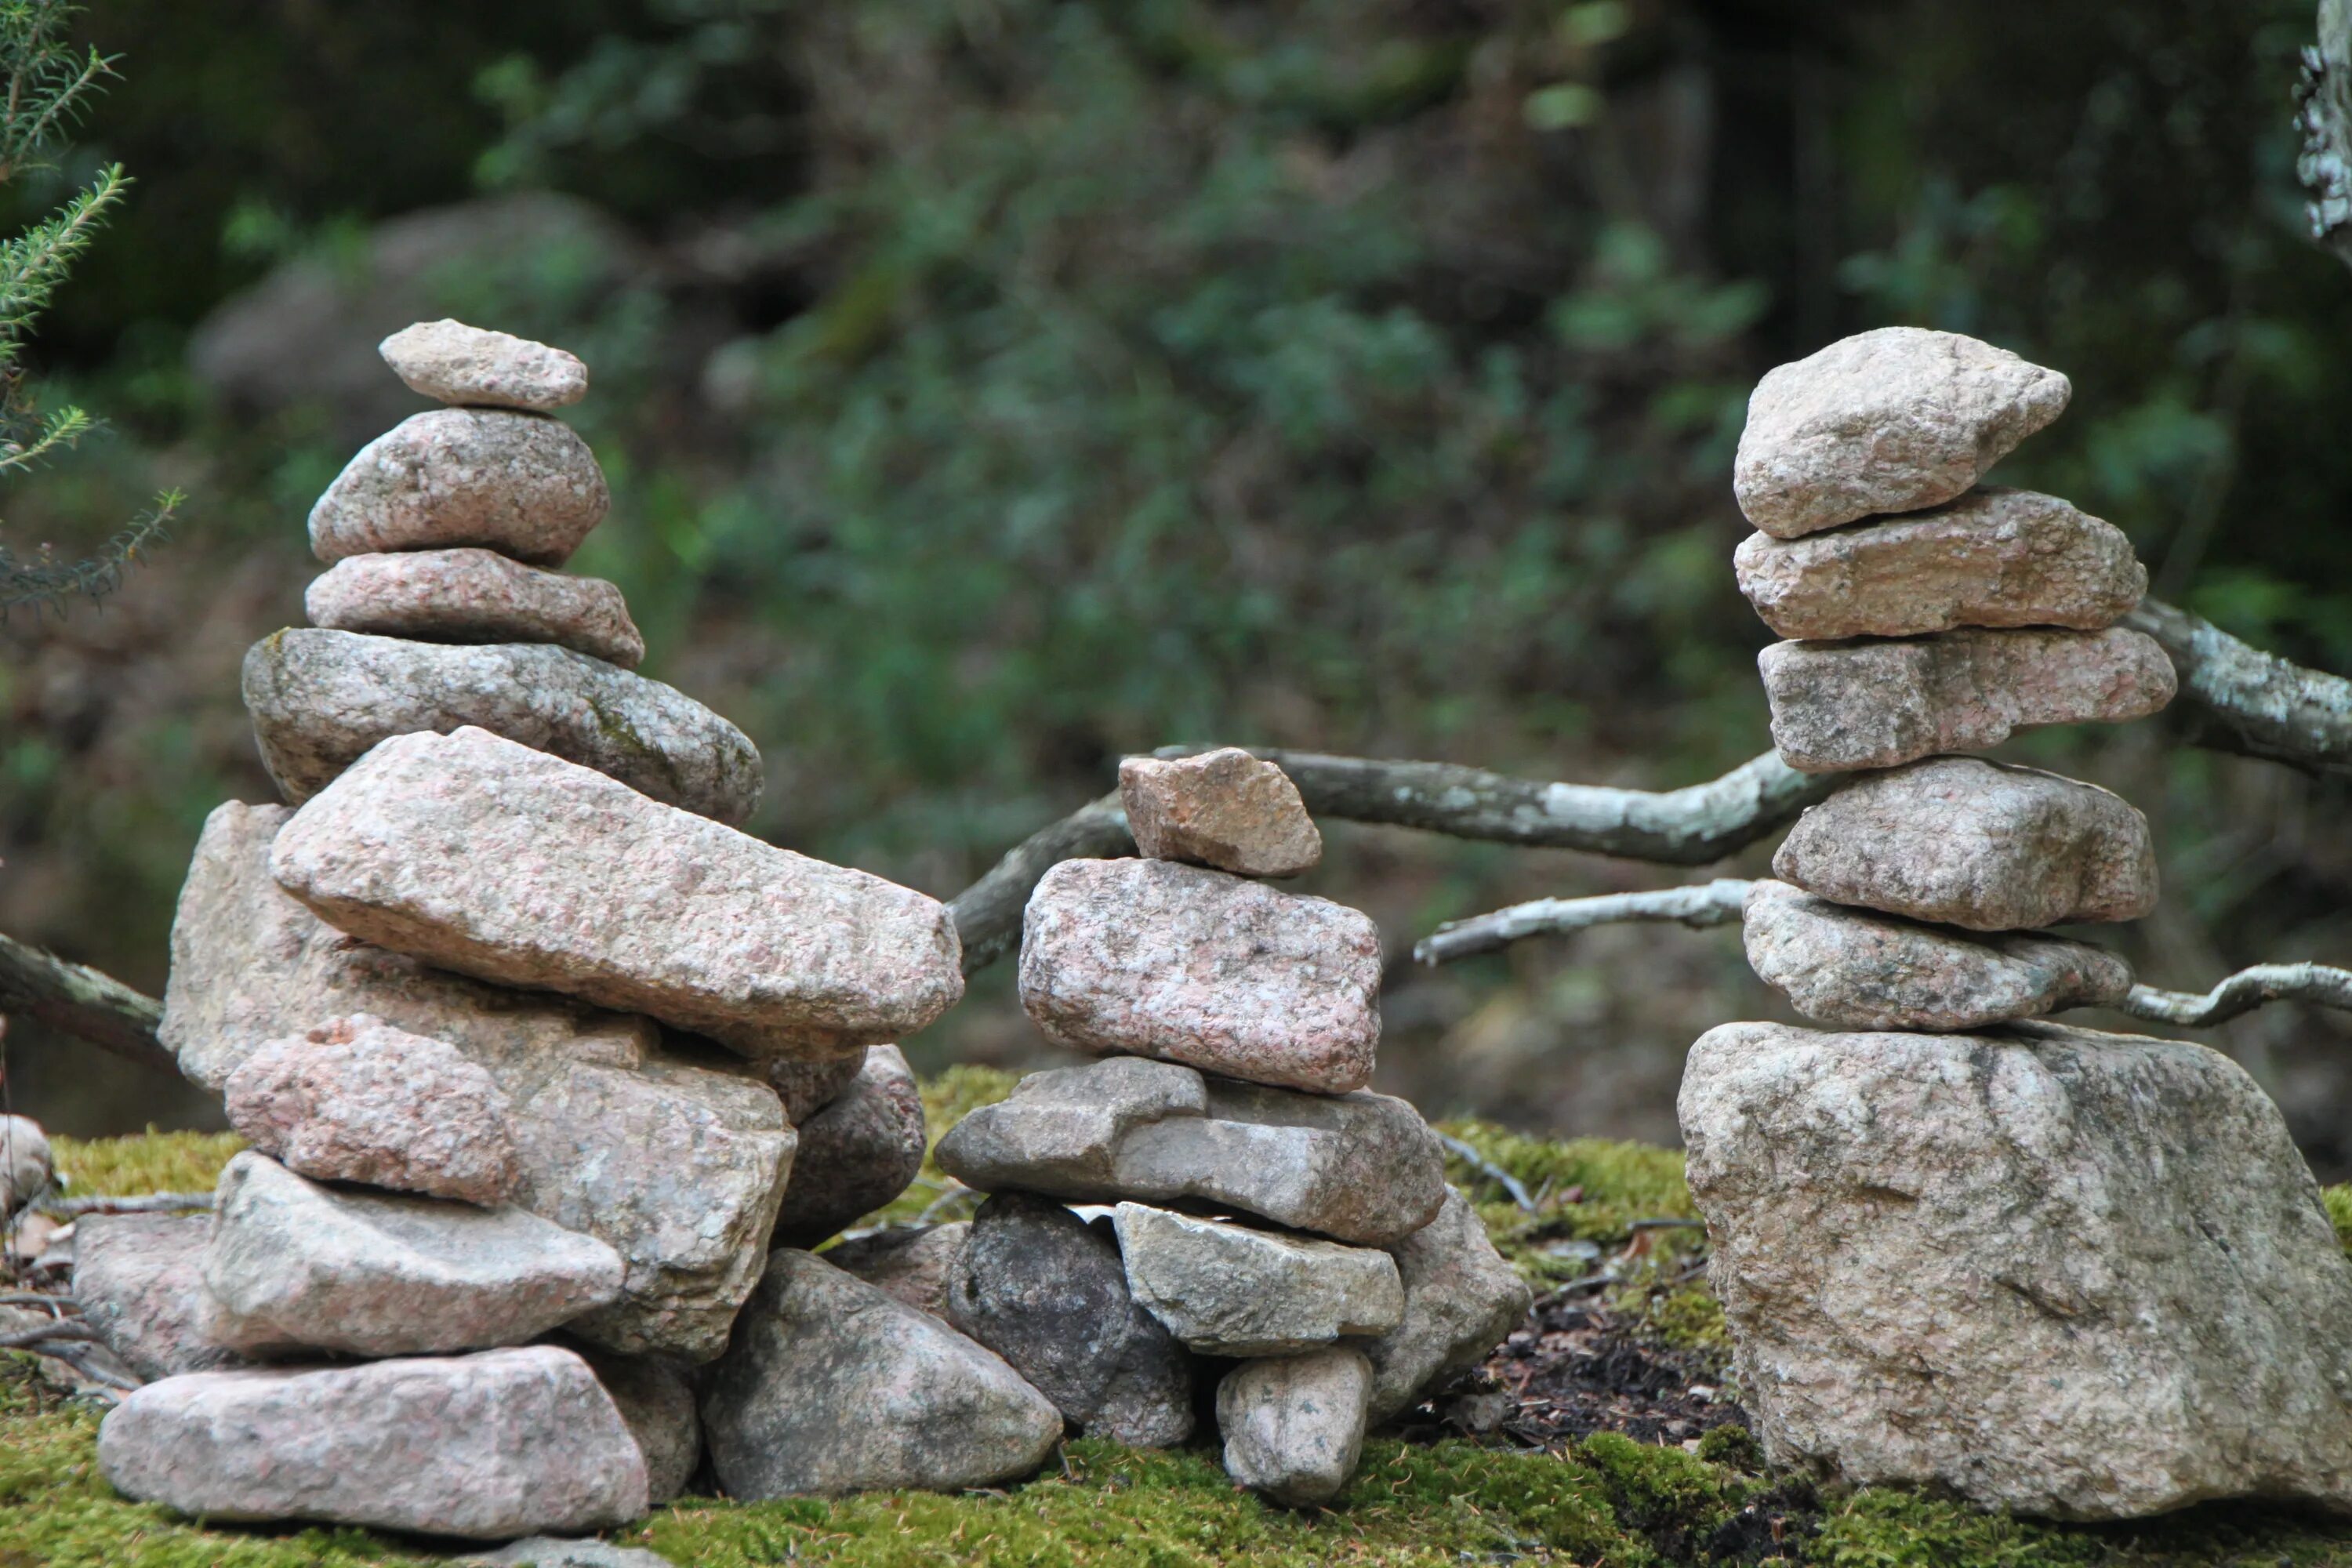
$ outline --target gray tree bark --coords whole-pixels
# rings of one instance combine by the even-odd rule
[[[163,1010],[160,1003],[98,971],[62,959],[0,933],[0,1015],[20,1015],[85,1040],[140,1066],[176,1074],[176,1060],[155,1036]]]
[[[2306,213],[2313,237],[2352,266],[2352,0],[2321,0],[2318,9],[2316,42],[2304,48],[2296,121],[2302,142],[2295,169],[2306,194]]]

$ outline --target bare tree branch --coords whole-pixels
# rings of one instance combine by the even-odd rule
[[[1446,923],[1415,945],[1414,957],[1432,966],[1493,951],[1532,936],[1570,933],[1604,924],[1632,921],[1673,921],[1696,929],[1738,922],[1750,880],[1720,879],[1708,882],[1654,890],[1570,899],[1548,899],[1513,906],[1466,920]]]
[[[2162,644],[2176,669],[2189,721],[2189,739],[2198,745],[2281,762],[2315,774],[2352,775],[2352,680],[2300,667],[2263,652],[2175,606],[2149,598],[2134,610],[2124,623]]]
[[[65,960],[0,933],[0,1013],[20,1015],[88,1041],[140,1066],[177,1074],[176,1060],[155,1036],[163,1010],[160,1003],[98,971]]]
[[[1114,792],[1040,830],[1005,854],[992,868],[950,902],[949,908],[962,945],[962,972],[969,976],[1007,953],[1017,944],[1024,906],[1036,883],[1052,866],[1065,859],[1130,857],[1136,850],[1118,793]]]
[[[2137,1018],[2187,1027],[2207,1027],[2225,1022],[2272,1001],[2298,1001],[2352,1012],[2352,972],[2307,963],[2256,965],[2228,977],[2205,994],[2170,992],[2137,984],[2118,1009]]]
[[[2306,194],[2306,212],[2313,237],[2330,247],[2348,264],[2352,264],[2352,6],[2344,0],[2320,0],[2316,42],[2303,50],[2296,121],[2302,142],[2295,170]]]

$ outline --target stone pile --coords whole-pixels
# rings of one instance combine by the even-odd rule
[[[2158,899],[2156,855],[2141,813],[2095,785],[1969,755],[2028,725],[2138,719],[2170,700],[2175,674],[2151,639],[2119,626],[2147,579],[2120,532],[2055,498],[1979,485],[1987,468],[2064,408],[2066,379],[1965,337],[1894,328],[1853,338],[1769,374],[1756,390],[1738,458],[1737,496],[1758,532],[1736,554],[1740,588],[1785,640],[1760,655],[1777,749],[1797,769],[1856,773],[1793,828],[1745,905],[1745,946],[1756,972],[1824,1030],[1738,1023],[1709,1032],[1691,1051],[1679,1106],[1693,1192],[1711,1227],[1714,1279],[1737,1344],[1738,1372],[1772,1461],[1829,1478],[1934,1486],[1994,1507],[2080,1520],[2139,1515],[2222,1497],[2296,1498],[2352,1510],[2352,1276],[2278,1110],[2242,1070],[2204,1047],[2038,1023],[2048,1013],[2120,1001],[2134,981],[2121,956],[2045,928],[2143,917]]]

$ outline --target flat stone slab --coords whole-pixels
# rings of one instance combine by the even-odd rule
[[[764,765],[748,737],[719,714],[674,689],[569,649],[545,644],[443,645],[319,628],[289,628],[256,643],[244,662],[243,695],[266,765],[285,799],[299,805],[327,786],[362,755],[390,736],[474,726],[602,773],[656,800],[729,825],[747,820],[759,805]]]
[[[1329,901],[1285,892],[1222,872],[1149,859],[1076,860],[1058,862],[1041,879],[1025,909],[1018,984],[1024,1008],[1050,1039],[1077,1050],[1151,1057],[1259,1083],[1336,1094],[1360,1089],[1371,1077],[1379,1034],[1380,940],[1376,925],[1360,912]]]
[[[618,1298],[625,1276],[622,1259],[609,1246],[515,1207],[490,1209],[441,1200],[331,1189],[308,1181],[250,1150],[231,1159],[216,1187],[213,1234],[203,1268],[205,1287],[216,1310],[205,1326],[215,1342],[248,1353],[279,1355],[305,1348],[373,1357],[442,1352],[521,1343]]]
[[[1343,1489],[1360,1462],[1373,1380],[1370,1365],[1360,1351],[1343,1347],[1285,1358],[1246,1363],[1225,1375],[1216,1393],[1224,1468],[1237,1483],[1287,1506],[1307,1508],[1328,1503]]]
[[[1985,486],[1935,509],[1785,541],[1759,532],[1744,540],[1734,555],[1738,585],[1761,617],[1780,637],[1795,639],[1914,636],[1961,627],[2053,626],[2097,631],[2117,623],[2145,594],[2147,576],[2123,531],[2055,497]]]
[[[1367,1356],[1373,1373],[1368,1420],[1384,1424],[1481,1363],[1527,1318],[1533,1294],[1524,1279],[1499,1255],[1476,1211],[1460,1193],[1450,1188],[1435,1219],[1387,1249],[1398,1267],[1404,1300],[1402,1317],[1394,1329],[1354,1346]]]
[[[212,1309],[202,1286],[202,1268],[213,1225],[210,1214],[93,1215],[81,1215],[75,1224],[72,1293],[86,1323],[98,1331],[104,1342],[139,1378],[152,1381],[187,1373],[247,1365],[247,1358],[211,1339],[208,1327]]]
[[[1395,1261],[1385,1252],[1309,1238],[1294,1238],[1125,1201],[1113,1213],[1120,1253],[1134,1299],[1189,1349],[1206,1354],[1236,1357],[1285,1356],[1321,1347],[1342,1337],[1384,1334],[1401,1323],[1405,1301]]]
[[[2036,1025],[1979,1035],[1828,1034],[1764,1023],[1715,1028],[1690,1053],[1679,1101],[1692,1192],[1709,1226],[1713,1280],[1737,1347],[1737,1374],[1772,1464],[1828,1479],[1951,1490],[1983,1507],[2074,1520],[2142,1517],[2218,1498],[2302,1499],[2340,1512],[2352,1508],[2352,1270],[2277,1108],[2242,1068],[2203,1046]]]
[[[1774,856],[1773,869],[1782,880],[1834,901],[1981,931],[2027,930],[2064,923],[2119,921],[2141,918],[2155,910],[2159,890],[2158,868],[2148,824],[2138,809],[2110,791],[2049,773],[1973,758],[1944,757],[1858,778],[1802,815]]]
[[[415,323],[384,339],[378,347],[383,361],[404,384],[418,394],[452,405],[500,407],[543,412],[578,403],[589,388],[585,363],[570,353],[513,335],[446,320]]]
[[[124,1495],[215,1522],[310,1521],[496,1542],[541,1531],[591,1531],[627,1523],[647,1510],[645,1463],[612,1402],[577,1354],[550,1345],[457,1357],[394,1360],[353,1366],[196,1373],[149,1384],[127,1395],[100,1425],[97,1457],[106,1479]]]
[[[313,581],[305,594],[305,614],[317,627],[426,641],[468,644],[547,643],[562,645],[628,670],[643,660],[646,647],[618,586],[601,579],[572,576],[525,565],[489,550],[463,548],[347,556]]]
[[[1951,500],[1973,486],[1994,464],[2063,413],[2072,395],[2068,378],[1971,338],[1915,328],[1893,327],[1860,333],[1768,373],[1752,394],[1735,462],[1735,495],[1749,521],[1768,534],[1790,539],[1875,514],[1912,511]]]
[[[1402,1240],[1435,1216],[1446,1193],[1442,1146],[1412,1105],[1364,1090],[1340,1097],[1311,1095],[1213,1079],[1181,1066],[1136,1058],[1115,1058],[1024,1077],[1006,1100],[973,1110],[940,1140],[934,1157],[947,1173],[979,1191],[1021,1190],[1086,1203],[1200,1201],[1360,1246],[1385,1246]]]
[[[1750,967],[1809,1019],[1840,1028],[1964,1030],[2080,1007],[2114,1005],[2129,994],[2135,975],[2123,957],[2085,943],[2030,932],[1977,934],[1868,911],[1819,899],[1782,882],[1756,882],[1746,898],[1743,932]]]
[[[1239,748],[1228,747],[1181,760],[1130,756],[1122,761],[1118,777],[1122,805],[1140,854],[1149,858],[1192,862],[1244,876],[1280,878],[1300,875],[1319,863],[1323,841],[1295,784],[1279,766]]]
[[[827,1262],[874,1286],[905,1304],[945,1320],[949,1317],[949,1288],[958,1257],[970,1239],[971,1222],[952,1222],[948,1224],[889,1227],[833,1246],[823,1256]]]
[[[276,839],[269,868],[278,885],[335,927],[362,940],[494,983],[560,992],[707,1036],[751,1058],[832,1056],[930,1024],[962,994],[958,934],[943,903],[877,877],[800,856],[646,797],[596,773],[472,727],[446,735],[416,732],[385,741],[302,807]]]
[[[896,1046],[868,1047],[860,1072],[846,1091],[798,1126],[799,1147],[773,1232],[776,1246],[812,1247],[899,1196],[919,1173],[929,1140],[919,1089],[911,1069]]]
[[[2157,712],[2176,695],[2176,673],[2160,646],[2141,633],[2119,627],[2099,632],[1963,629],[1915,639],[1833,643],[1781,642],[1763,649],[1758,658],[1770,706],[1773,743],[1789,765],[1808,772],[1887,768],[1934,754],[1990,748],[2021,729],[2058,723],[2128,721]]]
[[[1062,1423],[1052,1404],[995,1354],[941,1322],[803,1251],[778,1249],[706,1385],[702,1415],[713,1468],[728,1496],[741,1500],[907,1489],[951,1491],[1007,1482],[1036,1471],[1062,1437]]]
[[[562,422],[534,413],[446,407],[414,416],[362,448],[328,488],[309,516],[309,534],[315,555],[330,564],[348,556],[399,551],[473,547],[490,549],[532,565],[560,566],[610,510],[610,493],[604,475],[585,440]]]

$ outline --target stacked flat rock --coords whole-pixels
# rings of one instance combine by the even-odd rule
[[[1760,656],[1777,749],[1794,768],[1853,773],[1795,825],[1744,905],[1748,961],[1807,1017],[1841,1033],[1746,1023],[1712,1031],[1692,1051],[1679,1103],[1692,1187],[1714,1237],[1714,1275],[1769,1458],[1819,1475],[1952,1489],[1985,1505],[2077,1519],[2136,1516],[2225,1496],[2297,1497],[2352,1508],[2352,1358],[2338,1342],[2352,1278],[2275,1108],[2241,1070],[2209,1050],[2033,1023],[2058,1010],[2121,1002],[2135,978],[2119,955],[2044,928],[2137,919],[2155,908],[2158,877],[2147,820],[2126,801],[2089,784],[1964,754],[2031,725],[2140,718],[2170,700],[2175,673],[2153,640],[2120,626],[2147,577],[2120,532],[2054,498],[1979,485],[1987,468],[2063,409],[2066,380],[1990,346],[1943,333],[1894,328],[1853,338],[1769,374],[1755,392],[1738,460],[1738,499],[1759,531],[1736,554],[1740,588],[1785,640]]]

